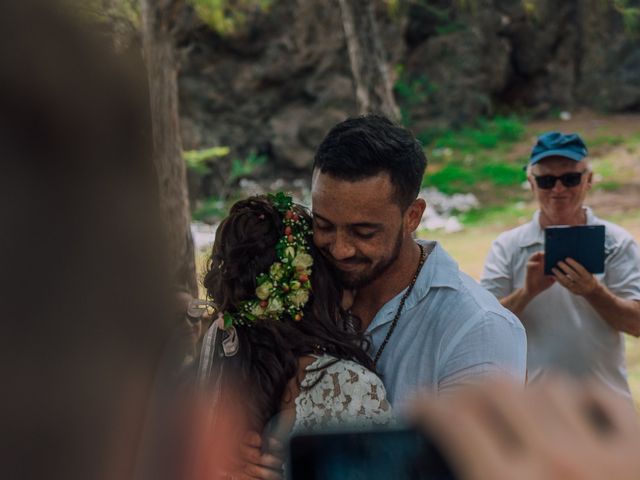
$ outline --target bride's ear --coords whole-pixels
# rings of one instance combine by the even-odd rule
[[[425,200],[421,198],[416,198],[406,210],[404,214],[404,222],[407,233],[411,233],[415,231],[419,226],[422,219],[422,216],[426,208],[426,204]]]

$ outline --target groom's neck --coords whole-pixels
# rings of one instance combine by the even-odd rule
[[[420,249],[412,238],[400,250],[400,254],[394,263],[378,278],[369,284],[358,289],[351,311],[362,321],[362,329],[366,330],[379,310],[389,301],[406,288],[411,282],[416,271],[420,258]]]

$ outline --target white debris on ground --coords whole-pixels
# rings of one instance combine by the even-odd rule
[[[456,215],[468,211],[479,206],[478,198],[471,193],[447,195],[433,188],[425,188],[419,194],[427,203],[427,207],[420,224],[420,229],[432,230],[442,230],[446,233],[453,233],[461,231],[465,228]],[[287,191],[292,193],[294,200],[308,207],[311,205],[311,196],[307,180],[299,179],[288,182],[282,179],[278,179],[265,186],[252,180],[242,179],[240,183],[241,197],[245,197],[277,191]],[[195,249],[199,251],[206,251],[210,249],[214,240],[218,223],[210,224],[198,222],[192,222],[191,229]]]
[[[200,222],[191,222],[191,233],[194,245],[195,251],[209,251],[215,239],[215,235],[218,225],[217,223],[212,225]]]
[[[463,213],[479,206],[479,202],[476,196],[470,193],[447,195],[433,188],[427,188],[420,191],[420,196],[428,203],[419,228],[429,230],[443,230],[447,233],[453,233],[461,231],[465,228],[456,215],[458,213]]]
[[[559,119],[563,121],[567,121],[571,120],[572,116],[572,115],[570,112],[566,111],[561,111],[559,115]]]

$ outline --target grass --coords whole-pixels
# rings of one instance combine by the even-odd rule
[[[503,197],[504,190],[514,190],[526,179],[525,174],[522,169],[523,161],[506,159],[506,154],[523,136],[525,129],[524,123],[515,116],[504,117],[498,116],[491,119],[480,119],[475,125],[455,130],[451,129],[443,130],[435,129],[422,131],[416,135],[424,146],[430,161],[429,171],[424,180],[423,186],[434,187],[446,194],[464,193],[478,189],[487,192],[495,190],[498,197]]]
[[[533,212],[532,208],[523,202],[516,202],[505,205],[500,205],[476,209],[460,214],[459,218],[464,225],[468,227],[473,227],[483,225],[491,225],[495,228],[506,228],[513,225],[522,223],[529,220]]]

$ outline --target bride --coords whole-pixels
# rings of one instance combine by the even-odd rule
[[[391,419],[391,411],[382,382],[373,372],[372,361],[365,352],[368,342],[354,329],[353,320],[341,307],[343,292],[329,265],[313,245],[309,214],[282,192],[275,195],[251,197],[236,203],[218,228],[204,281],[207,294],[219,314],[204,338],[198,380],[206,387],[233,394],[234,404],[245,413],[247,430],[259,432],[272,427],[281,437],[296,432],[356,424],[360,426],[387,424]]]

